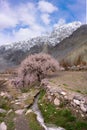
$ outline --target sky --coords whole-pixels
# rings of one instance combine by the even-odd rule
[[[30,38],[39,36],[49,32],[56,26],[60,24],[68,23],[76,21],[81,21],[84,25],[86,22],[86,0],[0,0],[0,45],[7,44],[13,42],[25,40],[31,39]]]

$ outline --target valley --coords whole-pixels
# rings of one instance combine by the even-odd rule
[[[79,22],[74,22],[69,24],[65,24],[57,27],[50,33],[44,36],[33,38],[27,41],[23,41],[6,45],[0,46],[0,130],[25,130],[23,129],[30,130],[87,130],[87,25],[83,25]]]
[[[55,74],[50,74],[46,80],[45,85],[43,80],[42,83],[41,87],[37,86],[38,85],[33,86],[28,89],[18,89],[11,86],[10,81],[12,79],[14,79],[15,75],[13,74],[6,74],[4,73],[0,74],[0,122],[4,122],[4,127],[8,128],[5,130],[14,130],[15,128],[18,130],[23,130],[25,127],[26,129],[27,130],[55,130],[64,130],[63,128],[66,128],[66,130],[67,130],[70,128],[72,129],[70,130],[75,130],[75,128],[78,130],[82,130],[82,129],[86,130],[87,128],[87,114],[85,114],[85,110],[81,115],[77,113],[80,112],[79,106],[78,103],[81,100],[86,99],[85,101],[87,101],[87,80],[86,78],[87,73],[84,71],[60,71]],[[72,125],[71,125],[67,127],[62,124],[65,124],[62,119],[66,117],[64,116],[65,117],[59,116],[61,117],[56,116],[56,111],[58,114],[60,110],[62,114],[63,111],[66,111],[70,113],[72,112],[73,113],[74,111],[73,120],[71,121],[73,124],[73,128]],[[36,113],[39,111],[36,107],[36,110],[34,105],[33,110],[32,107],[31,107],[35,100],[37,100],[36,98],[39,93],[40,93],[40,96],[38,100],[39,108],[41,111],[43,116],[43,120],[48,124],[49,122],[49,127],[48,129],[40,125],[40,122],[37,121],[37,119],[42,121],[42,119],[40,119]],[[61,100],[59,102],[59,100],[62,95],[67,97],[68,99],[72,100],[72,99],[77,101],[77,108],[74,109],[68,106],[67,107],[69,100],[68,102]],[[51,122],[51,120],[50,119],[50,123],[48,119],[45,118],[50,117],[53,111],[55,112],[55,120]],[[61,123],[55,123],[55,122],[59,117]],[[74,123],[74,118],[76,118],[77,122],[76,127]],[[87,107],[85,104],[85,108],[87,112]],[[63,119],[67,122],[65,123],[69,123],[66,121],[69,119]],[[67,111],[67,109],[70,109],[71,112]],[[74,99],[74,96],[78,98]],[[54,125],[50,124],[51,123],[56,124]],[[43,88],[45,92],[46,91],[44,94],[43,90]],[[1,129],[2,128],[1,126],[3,125],[0,125]],[[62,94],[60,97],[60,93]],[[43,107],[44,111],[42,109]],[[78,111],[78,112],[75,111],[79,110]],[[47,113],[46,114],[46,115],[43,114]],[[48,105],[45,104],[47,103]],[[49,106],[52,105],[54,106]],[[62,128],[59,127],[64,127]],[[46,85],[47,83],[47,87]],[[49,112],[49,116],[48,115]]]

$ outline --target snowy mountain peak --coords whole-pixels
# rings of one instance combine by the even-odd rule
[[[71,22],[73,23],[64,24],[60,24],[54,28],[54,30],[52,32],[50,38],[51,36],[51,40],[53,37],[53,42],[55,40],[54,45],[60,42],[67,37],[68,37],[76,30],[82,25],[81,22]],[[56,37],[57,39],[54,38]],[[57,41],[56,42],[56,40],[57,40]]]
[[[71,22],[73,23],[64,24],[60,24],[55,27],[52,32],[47,35],[34,38],[31,39],[27,41],[18,42],[10,44],[4,46],[5,50],[13,49],[14,50],[19,50],[19,49],[24,51],[29,50],[31,50],[29,49],[35,45],[46,44],[44,43],[54,46],[60,42],[67,37],[68,37],[76,30],[81,26],[81,23],[79,22]]]
[[[68,27],[77,28],[75,27],[81,26],[82,23],[78,21],[74,21],[76,22],[66,23],[61,24],[61,23],[56,25],[55,28],[56,29],[63,27],[66,27],[64,28]]]

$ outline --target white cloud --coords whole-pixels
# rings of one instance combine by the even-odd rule
[[[9,34],[5,34],[1,32],[0,35],[0,45],[4,44],[8,44],[12,42],[15,42],[25,40],[29,40],[29,38],[31,38],[41,35],[41,32],[43,35],[46,31],[46,30],[43,26],[37,25],[35,25],[30,28],[21,28],[17,31],[13,30],[12,34],[7,33]]]
[[[45,33],[46,31],[42,26],[38,25],[35,25],[30,28],[21,28],[17,31],[15,31],[14,30],[13,35],[15,39],[15,41],[17,41],[21,39],[22,40],[29,40],[27,39],[31,38],[41,35],[41,33]]]
[[[28,39],[33,38],[41,35],[42,33],[42,35],[46,33],[48,29],[49,30],[50,30],[49,26],[48,28],[44,28],[43,26],[38,25],[34,25],[32,26],[30,27],[32,28],[20,28],[20,29],[16,31],[17,30],[13,30],[13,31],[10,35],[10,33],[5,34],[2,32],[0,32],[0,45],[7,44],[14,42],[26,40],[30,40]]]
[[[26,25],[30,25],[36,22],[35,9],[35,7],[33,3],[22,4],[18,6],[12,8],[6,1],[2,1],[0,7],[0,28],[4,29],[5,28],[15,27],[16,26],[21,23],[21,24]]]
[[[1,0],[0,3],[0,29],[8,28],[13,27],[15,27],[17,25],[18,21],[16,17],[16,13],[12,10],[9,4],[10,3],[8,3],[5,1]]]
[[[58,10],[58,8],[51,3],[44,0],[40,0],[42,1],[39,1],[38,5],[38,9],[42,12],[47,13],[53,13],[53,12]]]
[[[47,25],[50,24],[51,18],[50,20],[50,15],[48,14],[42,14],[41,17],[42,21]]]
[[[22,24],[26,25],[30,25],[30,26],[34,24],[32,23],[36,23],[37,16],[36,15],[36,10],[37,12],[35,5],[32,3],[28,3],[26,4],[22,4],[18,7],[16,9],[18,13],[17,16],[18,14],[18,18],[21,23],[22,21]]]
[[[9,16],[3,13],[1,14],[0,12],[0,29],[8,28],[13,27],[15,27],[17,24],[17,20],[12,17]]]
[[[9,43],[17,41],[29,39],[29,38],[38,36],[45,33],[48,30],[50,30],[50,25],[49,27],[51,20],[51,13],[58,10],[58,8],[51,3],[43,0],[38,2],[39,3],[29,2],[25,3],[21,3],[18,5],[13,6],[7,1],[9,0],[0,0],[0,45],[5,43]],[[4,33],[5,28],[6,29],[10,29],[12,31],[10,32],[8,31]],[[44,26],[43,24],[44,22]]]

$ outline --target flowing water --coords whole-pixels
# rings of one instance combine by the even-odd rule
[[[38,100],[38,98],[37,96],[33,105],[32,104],[32,109],[35,114],[37,115],[37,119],[38,121],[45,130],[66,130],[64,128],[58,127],[50,127],[46,126],[46,123],[45,125],[44,120],[40,111],[38,107],[38,102],[37,104]]]

